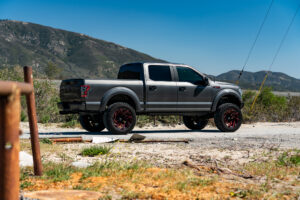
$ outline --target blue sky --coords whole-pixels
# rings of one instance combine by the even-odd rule
[[[60,0],[43,1],[25,0],[0,0],[0,18],[31,22],[85,34],[97,38],[113,42],[151,55],[168,61],[192,65],[203,72],[216,75],[234,69],[241,69],[271,0],[187,0],[183,1],[169,0]],[[300,0],[275,0],[268,19],[247,66],[246,71],[255,71],[266,70],[270,64],[281,39],[298,5]],[[298,14],[288,36],[274,65],[271,70],[283,72],[300,79],[300,12]]]

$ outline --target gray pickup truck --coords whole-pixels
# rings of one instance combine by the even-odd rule
[[[99,132],[106,128],[113,134],[127,134],[133,129],[136,123],[136,115],[182,115],[184,124],[190,129],[195,130],[202,130],[208,123],[209,118],[214,118],[215,123],[219,130],[225,132],[232,132],[237,130],[241,126],[242,120],[241,108],[243,107],[242,96],[242,91],[238,86],[228,83],[211,81],[208,77],[189,66],[180,64],[162,63],[129,63],[120,67],[117,79],[109,80],[103,79],[99,80],[73,79],[63,80],[60,87],[60,96],[61,102],[59,103],[60,113],[65,114],[75,113],[80,115],[79,119],[82,127],[88,131],[95,132]]]

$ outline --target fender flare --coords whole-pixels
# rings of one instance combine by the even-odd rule
[[[228,95],[234,96],[239,102],[241,106],[242,104],[242,98],[240,94],[236,91],[232,89],[223,89],[225,90],[221,90],[216,96],[213,101],[212,108],[212,112],[215,112],[217,108],[218,103],[221,98]]]
[[[124,95],[128,96],[134,101],[135,107],[135,108],[137,112],[141,110],[140,102],[138,97],[135,92],[128,88],[124,87],[115,87],[105,92],[101,100],[100,112],[103,112],[105,109],[107,104],[111,98],[117,95]]]

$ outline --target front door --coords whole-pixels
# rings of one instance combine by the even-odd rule
[[[206,111],[210,111],[212,104],[213,99],[212,98],[210,86],[205,85],[203,76],[191,68],[188,67],[176,66],[176,70],[178,75],[177,88],[178,92],[178,96],[177,111],[182,112],[189,112]]]

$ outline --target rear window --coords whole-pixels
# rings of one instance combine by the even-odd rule
[[[172,81],[170,67],[168,66],[153,65],[151,66],[150,64],[149,69],[149,75],[151,80],[158,81]]]
[[[125,79],[138,80],[142,80],[144,79],[144,75],[143,68],[142,64],[138,63],[134,63],[136,64],[128,64],[121,66],[118,75],[118,79]]]

